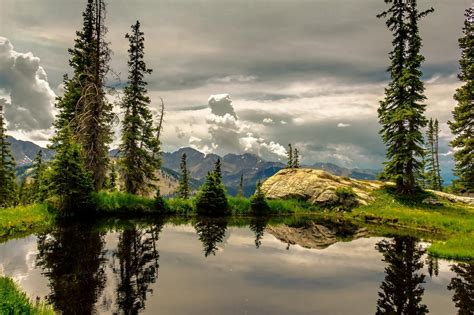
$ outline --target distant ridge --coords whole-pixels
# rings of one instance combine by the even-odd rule
[[[267,161],[256,155],[248,153],[240,154],[228,154],[222,157],[215,154],[205,154],[195,149],[186,147],[170,153],[167,152],[163,153],[163,163],[162,171],[172,180],[179,181],[180,160],[183,153],[187,154],[187,164],[192,178],[191,183],[192,188],[196,188],[203,183],[208,172],[212,170],[217,159],[221,157],[222,165],[223,181],[229,193],[233,195],[237,194],[239,188],[240,178],[243,173],[244,177],[244,195],[249,196],[254,192],[257,181],[263,181],[277,173],[281,169],[285,168],[285,164],[279,162]],[[54,152],[48,149],[43,148],[29,141],[25,141],[17,140],[10,136],[8,140],[11,144],[12,151],[21,174],[28,169],[35,157],[38,151],[42,149],[46,161],[53,157]],[[378,171],[374,170],[356,169],[349,169],[330,163],[316,163],[312,165],[304,165],[305,168],[322,169],[335,175],[357,179],[364,179],[371,180],[376,179]],[[118,157],[120,154],[117,148],[110,151],[110,157]]]

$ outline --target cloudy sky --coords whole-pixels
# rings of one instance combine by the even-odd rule
[[[391,38],[383,22],[374,17],[386,7],[383,0],[173,0],[110,0],[108,6],[108,36],[113,52],[112,66],[123,82],[126,78],[127,41],[123,36],[137,19],[141,20],[146,37],[146,60],[154,72],[148,79],[150,93],[155,109],[160,104],[159,97],[163,98],[167,107],[164,136],[164,150],[170,150],[190,145],[206,152],[253,152],[274,160],[281,158],[288,143],[296,145],[302,152],[304,163],[331,162],[350,167],[379,168],[384,158],[384,147],[379,138],[376,108],[383,97]],[[54,112],[52,105],[55,95],[61,95],[60,86],[63,74],[69,72],[67,48],[72,46],[75,32],[80,26],[85,0],[0,0],[0,102],[5,105],[10,132],[17,137],[45,144]],[[471,5],[472,0],[419,0],[421,7],[433,6],[436,12],[425,19],[421,26],[426,61],[424,68],[428,100],[427,116],[439,118],[441,125],[441,152],[445,171],[450,169],[449,129],[446,124],[454,104],[452,96],[459,83],[457,79],[459,52],[457,41],[461,34],[464,9]],[[113,79],[109,84],[118,85],[120,81]]]

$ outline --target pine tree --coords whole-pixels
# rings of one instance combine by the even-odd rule
[[[292,168],[293,166],[293,149],[291,144],[289,144],[288,147],[289,147],[287,153],[287,164],[286,168]]]
[[[92,58],[93,54],[92,45],[94,30],[94,7],[93,0],[88,0],[87,6],[83,14],[83,26],[82,30],[76,32],[76,36],[74,47],[68,50],[70,55],[69,64],[74,73],[72,79],[65,75],[63,80],[64,92],[63,96],[58,97],[55,106],[59,112],[53,125],[57,131],[69,126],[72,130],[76,130],[75,123],[76,113],[80,111],[79,107],[82,91],[82,87],[86,85],[86,70],[92,66]],[[52,140],[53,149],[61,139],[58,138],[58,135],[63,133],[57,133]]]
[[[189,172],[187,168],[187,158],[186,153],[183,153],[181,160],[180,168],[181,170],[181,177],[179,185],[179,190],[178,188],[180,198],[185,199],[189,199],[190,194],[189,183]]]
[[[261,188],[262,184],[259,182],[257,182],[256,190],[254,194],[250,199],[250,206],[252,211],[257,215],[266,214],[269,212],[270,208],[267,202],[266,197]]]
[[[296,147],[294,150],[293,159],[293,168],[300,168],[299,155],[299,151]]]
[[[388,69],[391,76],[391,81],[385,90],[386,98],[380,102],[378,113],[380,122],[382,126],[381,134],[384,142],[387,146],[387,156],[388,160],[385,164],[384,175],[390,179],[395,180],[398,192],[408,194],[414,193],[417,187],[416,179],[420,176],[422,170],[421,159],[423,155],[423,136],[421,130],[427,122],[423,114],[426,106],[422,103],[426,98],[424,94],[424,86],[421,80],[421,72],[420,67],[425,58],[420,54],[421,46],[421,41],[418,24],[420,19],[430,13],[432,9],[422,12],[417,11],[417,0],[386,0],[385,2],[391,4],[390,8],[377,16],[381,18],[387,18],[386,25],[393,34],[393,44],[394,48],[390,55],[391,64]]]
[[[16,188],[16,183],[15,168],[16,164],[13,156],[10,149],[10,144],[7,140],[6,128],[3,113],[3,108],[0,104],[0,184],[0,208],[2,207],[13,206],[16,202],[17,197]]]
[[[71,128],[76,139],[82,146],[87,167],[92,174],[96,191],[101,189],[104,183],[107,166],[109,161],[108,152],[108,146],[112,139],[112,132],[111,127],[114,117],[112,104],[107,101],[104,88],[104,81],[109,71],[110,51],[109,46],[105,39],[106,29],[104,22],[106,10],[104,0],[88,0],[86,9],[83,14],[83,29],[77,32],[74,48],[69,50],[71,57],[69,63],[74,73],[72,78],[64,77],[64,84],[65,94],[57,100],[56,106],[59,112],[54,123],[56,134],[52,139],[52,148],[56,149],[57,145],[63,141],[59,137],[65,133],[60,131],[65,128]]]
[[[86,51],[92,51],[91,55],[92,63],[86,67],[82,75],[85,79],[84,85],[82,86],[81,95],[74,118],[76,130],[74,130],[76,136],[83,149],[87,168],[92,174],[95,190],[99,191],[103,185],[109,161],[109,145],[112,140],[113,105],[107,100],[104,86],[106,77],[109,71],[110,52],[109,45],[105,40],[105,36],[107,29],[104,22],[106,13],[106,6],[104,0],[88,0],[93,2],[93,14],[94,29],[92,40]]]
[[[454,96],[457,104],[453,112],[453,120],[448,123],[455,137],[451,144],[454,149],[455,167],[455,173],[459,178],[460,183],[467,192],[474,192],[474,118],[474,23],[474,5],[466,10],[465,17],[466,15],[463,31],[464,36],[458,40],[462,53],[460,64],[461,71],[458,77],[465,84],[457,90]]]
[[[94,189],[92,178],[90,173],[86,168],[81,146],[73,139],[70,128],[64,128],[60,137],[63,141],[58,146],[58,150],[52,163],[51,178],[51,193],[59,197],[59,207],[63,215],[65,216],[83,211],[88,210],[91,205],[91,194]]]
[[[226,194],[225,188],[222,182],[221,172],[220,168],[221,166],[220,159],[217,159],[214,171],[208,173],[205,183],[202,186],[196,197],[196,209],[199,215],[204,215],[213,216],[224,215],[228,213],[228,209],[229,207]]]
[[[44,177],[45,167],[43,159],[43,153],[41,149],[37,154],[33,162],[33,177],[32,175],[33,180],[32,189],[33,199],[40,202],[44,201],[46,197],[46,192],[45,181]]]
[[[149,108],[151,100],[147,95],[146,84],[143,77],[153,71],[147,68],[144,59],[144,34],[140,29],[140,24],[138,21],[132,27],[132,33],[126,35],[130,45],[129,51],[129,60],[128,64],[129,68],[128,84],[124,90],[124,97],[121,103],[121,106],[125,113],[123,121],[122,136],[120,147],[122,157],[120,161],[124,180],[125,191],[132,194],[143,193],[147,193],[153,186],[152,181],[157,180],[156,173],[159,167],[159,160],[153,154],[159,150],[159,144],[155,136],[155,130],[153,127],[153,118]]]
[[[244,176],[242,172],[240,179],[239,186],[239,188],[237,193],[237,197],[243,198],[245,196],[244,191]]]

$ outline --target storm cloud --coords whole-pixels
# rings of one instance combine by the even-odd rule
[[[112,67],[126,81],[127,42],[124,35],[137,18],[141,21],[146,40],[146,62],[155,72],[148,78],[150,94],[157,108],[160,103],[158,97],[163,97],[166,104],[166,116],[163,138],[164,150],[171,150],[194,143],[211,152],[235,151],[268,146],[292,143],[301,148],[303,163],[310,164],[319,161],[328,161],[346,166],[379,168],[384,159],[385,150],[378,134],[377,108],[387,82],[388,53],[391,48],[391,36],[383,21],[375,17],[387,7],[383,0],[307,0],[297,1],[213,0],[141,1],[109,0],[107,20],[112,51]],[[18,51],[31,51],[39,57],[53,88],[60,85],[63,74],[69,71],[67,63],[67,48],[72,46],[75,32],[81,26],[81,13],[86,1],[68,0],[52,0],[32,1],[0,0],[1,8],[0,36],[9,38]],[[419,0],[420,7],[427,8],[433,6],[436,11],[421,22],[421,32],[426,60],[423,69],[427,87],[427,116],[439,118],[442,128],[441,153],[447,154],[450,150],[447,144],[451,136],[446,124],[454,106],[452,96],[459,83],[457,79],[459,52],[457,40],[461,35],[464,9],[472,4],[470,0],[447,0],[439,1]],[[233,112],[228,112],[229,119],[205,103],[208,97],[218,93],[231,94]],[[229,141],[216,141],[225,126]],[[446,154],[443,168],[450,169],[451,157]]]

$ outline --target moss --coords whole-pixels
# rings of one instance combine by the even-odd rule
[[[11,279],[6,277],[5,277],[0,277],[0,314],[18,314],[41,315],[51,315],[55,314],[55,313],[52,307],[42,302],[34,303],[29,299],[25,293],[21,291],[17,284]]]

